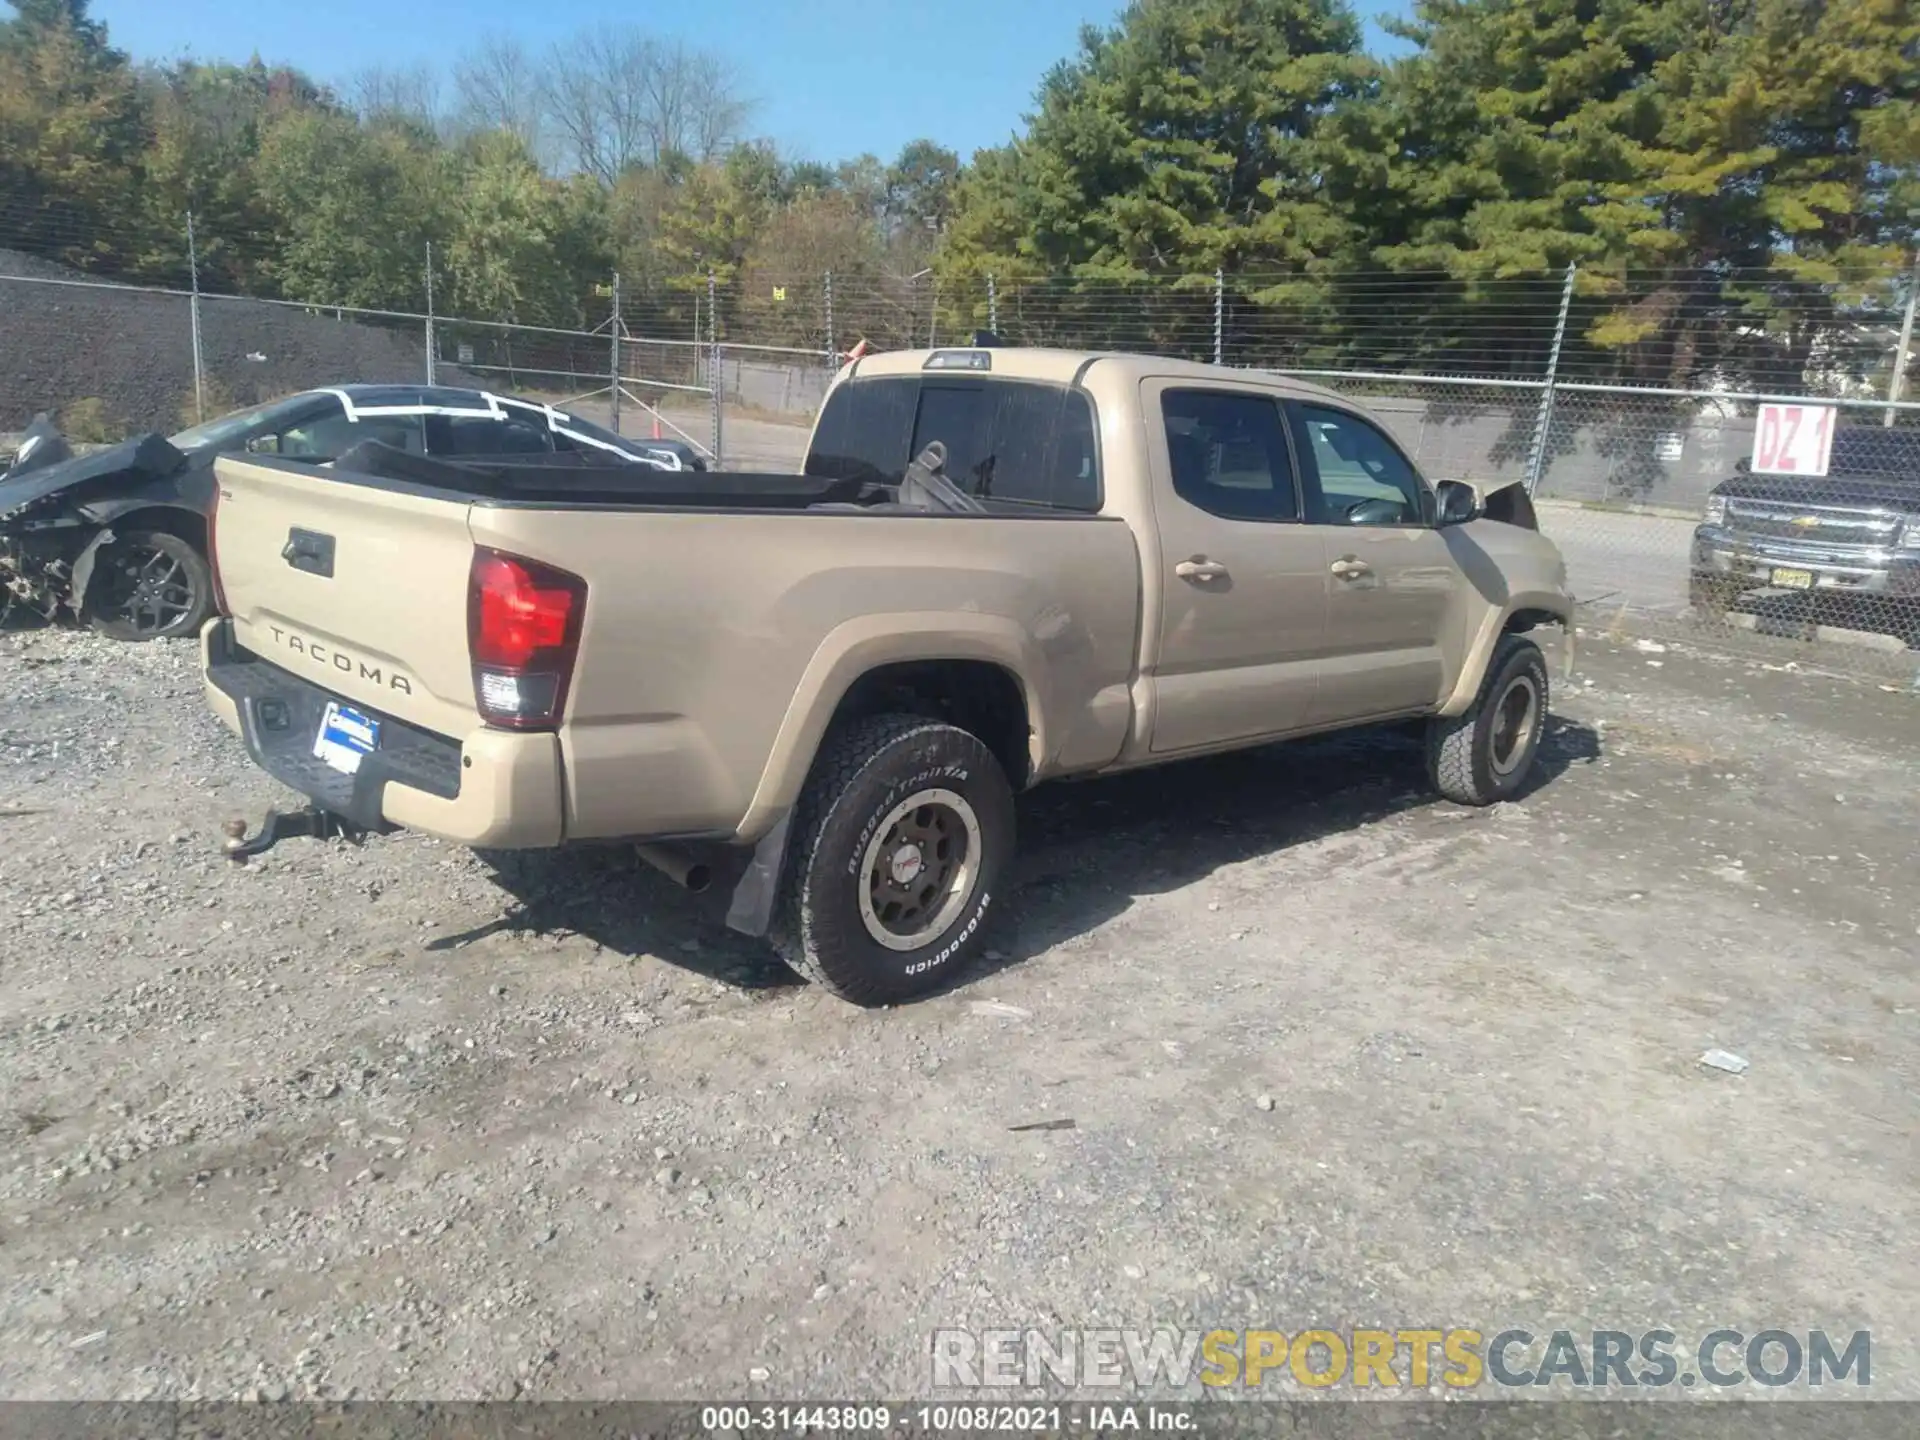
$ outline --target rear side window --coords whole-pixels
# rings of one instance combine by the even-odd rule
[[[463,457],[544,454],[552,448],[546,423],[512,416],[501,419],[461,416],[429,416],[429,445],[435,454]]]
[[[1095,421],[1089,397],[1069,387],[1011,380],[930,380],[885,378],[844,384],[828,400],[806,468],[809,475],[898,483],[910,459],[936,440],[946,448],[946,477],[965,491],[987,501],[1055,510],[1097,511],[1101,503]]]
[[[1277,399],[1244,392],[1182,389],[1164,391],[1161,404],[1175,494],[1200,509],[1222,518],[1253,520],[1298,520],[1300,509],[1293,465]]]
[[[818,420],[805,466],[805,474],[821,478],[897,485],[904,474],[919,393],[918,378],[904,377],[852,381],[834,388]]]
[[[283,456],[318,462],[332,461],[362,441],[376,441],[417,454],[423,451],[420,418],[416,415],[388,416],[365,416],[350,421],[343,412],[335,410],[322,416],[288,426],[278,435],[277,452]]]
[[[912,447],[916,456],[934,439],[946,444],[948,478],[981,499],[1055,509],[1093,511],[1101,504],[1091,403],[1082,392],[1062,387],[1013,380],[963,385],[927,384],[923,387]]]

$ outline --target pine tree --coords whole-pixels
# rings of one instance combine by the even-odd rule
[[[1335,104],[1368,89],[1377,68],[1359,52],[1359,24],[1339,0],[1135,0],[1113,30],[1086,29],[1078,57],[1053,68],[1043,83],[1029,131],[1002,155],[979,158],[963,189],[953,249],[999,256],[1045,269],[1124,279],[1171,271],[1210,272],[1217,266],[1307,265],[1343,247],[1345,220],[1321,192],[1316,126]]]

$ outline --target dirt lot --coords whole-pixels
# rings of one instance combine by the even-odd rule
[[[404,835],[356,849],[294,842],[243,869],[218,858],[217,825],[279,794],[201,711],[192,651],[43,631],[0,637],[0,1394],[9,1397],[895,1395],[927,1390],[929,1332],[938,1325],[1585,1326],[1873,1331],[1873,1394],[1920,1396],[1920,1021],[1914,835],[1919,697],[1670,649],[1656,653],[1587,636],[1533,794],[1485,813],[1432,803],[1404,736],[1361,736],[1036,793],[1023,803],[1024,877],[987,973],[909,1009],[864,1014],[797,984],[695,901],[618,852],[485,859]],[[1737,1078],[1697,1063],[1714,1046],[1752,1061]]]

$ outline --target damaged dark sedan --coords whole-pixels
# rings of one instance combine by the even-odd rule
[[[206,558],[214,457],[224,453],[268,454],[324,466],[359,443],[371,439],[412,453],[446,457],[547,456],[555,464],[636,464],[667,470],[706,468],[696,451],[681,442],[629,439],[546,404],[475,390],[402,385],[350,385],[309,391],[197,425],[170,437],[151,434],[78,455],[46,416],[37,418],[0,481],[0,620],[22,612],[53,620],[66,610],[112,639],[143,640],[196,633],[216,607],[213,577]]]

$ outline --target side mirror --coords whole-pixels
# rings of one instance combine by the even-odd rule
[[[1480,517],[1481,511],[1479,496],[1472,486],[1456,481],[1441,481],[1435,486],[1438,505],[1436,523],[1437,527],[1447,527],[1468,523]]]

